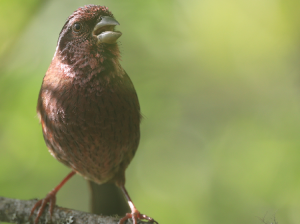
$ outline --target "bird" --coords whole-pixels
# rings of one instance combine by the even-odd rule
[[[70,15],[63,26],[58,38],[56,50],[42,83],[38,98],[37,109],[37,114],[42,127],[43,136],[47,147],[52,156],[72,170],[62,182],[49,192],[45,198],[38,201],[32,208],[30,217],[38,210],[34,221],[36,224],[49,202],[49,213],[52,215],[56,200],[56,194],[63,185],[75,174],[79,174],[92,183],[91,189],[105,184],[116,186],[122,191],[128,203],[131,213],[127,213],[124,217],[119,220],[119,224],[123,224],[127,219],[132,219],[134,224],[141,220],[146,220],[151,223],[159,224],[154,219],[139,212],[133,203],[125,187],[125,171],[135,154],[139,144],[140,136],[140,123],[142,119],[138,97],[132,82],[120,63],[120,52],[117,41],[122,32],[114,30],[116,26],[120,25],[106,6],[93,5],[87,5],[79,8]]]

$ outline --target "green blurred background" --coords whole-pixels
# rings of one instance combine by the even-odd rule
[[[265,221],[269,223],[275,216],[280,224],[300,224],[300,15],[300,0],[294,0],[158,0],[144,1],[104,0],[100,1],[74,0],[0,0],[0,196],[23,199],[42,198],[70,171],[49,155],[43,140],[42,133],[35,111],[38,94],[43,77],[53,57],[59,32],[68,16],[80,6],[91,3],[108,6],[122,26],[117,27],[124,34],[120,39],[123,66],[132,79],[138,93],[144,118],[141,128],[142,137],[139,149],[127,172],[127,187],[138,209],[162,223],[244,224],[263,223],[259,218],[266,216]],[[58,194],[57,203],[61,206],[88,211],[88,188],[84,178],[77,176],[67,183]]]

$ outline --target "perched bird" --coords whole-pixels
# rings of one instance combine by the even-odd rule
[[[121,224],[131,218],[135,224],[141,218],[157,224],[154,219],[140,213],[133,204],[125,188],[125,171],[134,156],[138,146],[140,137],[140,124],[141,118],[139,102],[135,89],[129,77],[119,63],[120,55],[117,40],[122,34],[114,28],[119,24],[106,6],[87,5],[76,10],[66,21],[60,33],[55,53],[49,68],[44,77],[38,98],[37,113],[41,123],[45,142],[51,154],[59,161],[71,168],[70,174],[42,200],[38,201],[31,211],[31,216],[37,208],[38,210],[35,223],[37,223],[47,203],[51,204],[49,210],[51,215],[55,204],[55,195],[68,179],[77,173],[93,183],[90,187],[95,190],[100,185],[104,183],[114,184],[122,190],[128,202],[131,212],[126,214],[119,222]]]

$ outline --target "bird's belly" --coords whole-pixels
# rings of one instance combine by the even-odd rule
[[[107,127],[102,130],[96,129],[92,130],[92,135],[90,132],[91,130],[83,129],[79,127],[62,131],[54,127],[57,131],[52,131],[52,136],[48,136],[49,130],[43,127],[45,140],[50,152],[54,157],[86,178],[98,183],[106,182],[114,177],[114,176],[119,170],[121,166],[127,166],[133,157],[138,143],[136,134],[127,132],[129,138],[121,138],[121,132],[117,137],[116,132],[127,131],[119,129],[115,131]],[[135,144],[128,144],[131,142],[135,142]]]
[[[108,181],[113,178],[118,173],[120,169],[126,169],[134,155],[139,143],[139,112],[132,110],[121,110],[125,106],[120,107],[116,106],[114,108],[104,107],[100,110],[86,108],[82,111],[75,109],[75,110],[60,109],[48,116],[44,114],[41,121],[43,129],[44,139],[51,154],[58,160],[71,168],[86,178],[100,184]]]

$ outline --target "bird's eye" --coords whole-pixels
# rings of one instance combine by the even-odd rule
[[[82,25],[79,23],[75,23],[73,26],[73,30],[76,32],[78,32],[82,29]]]

